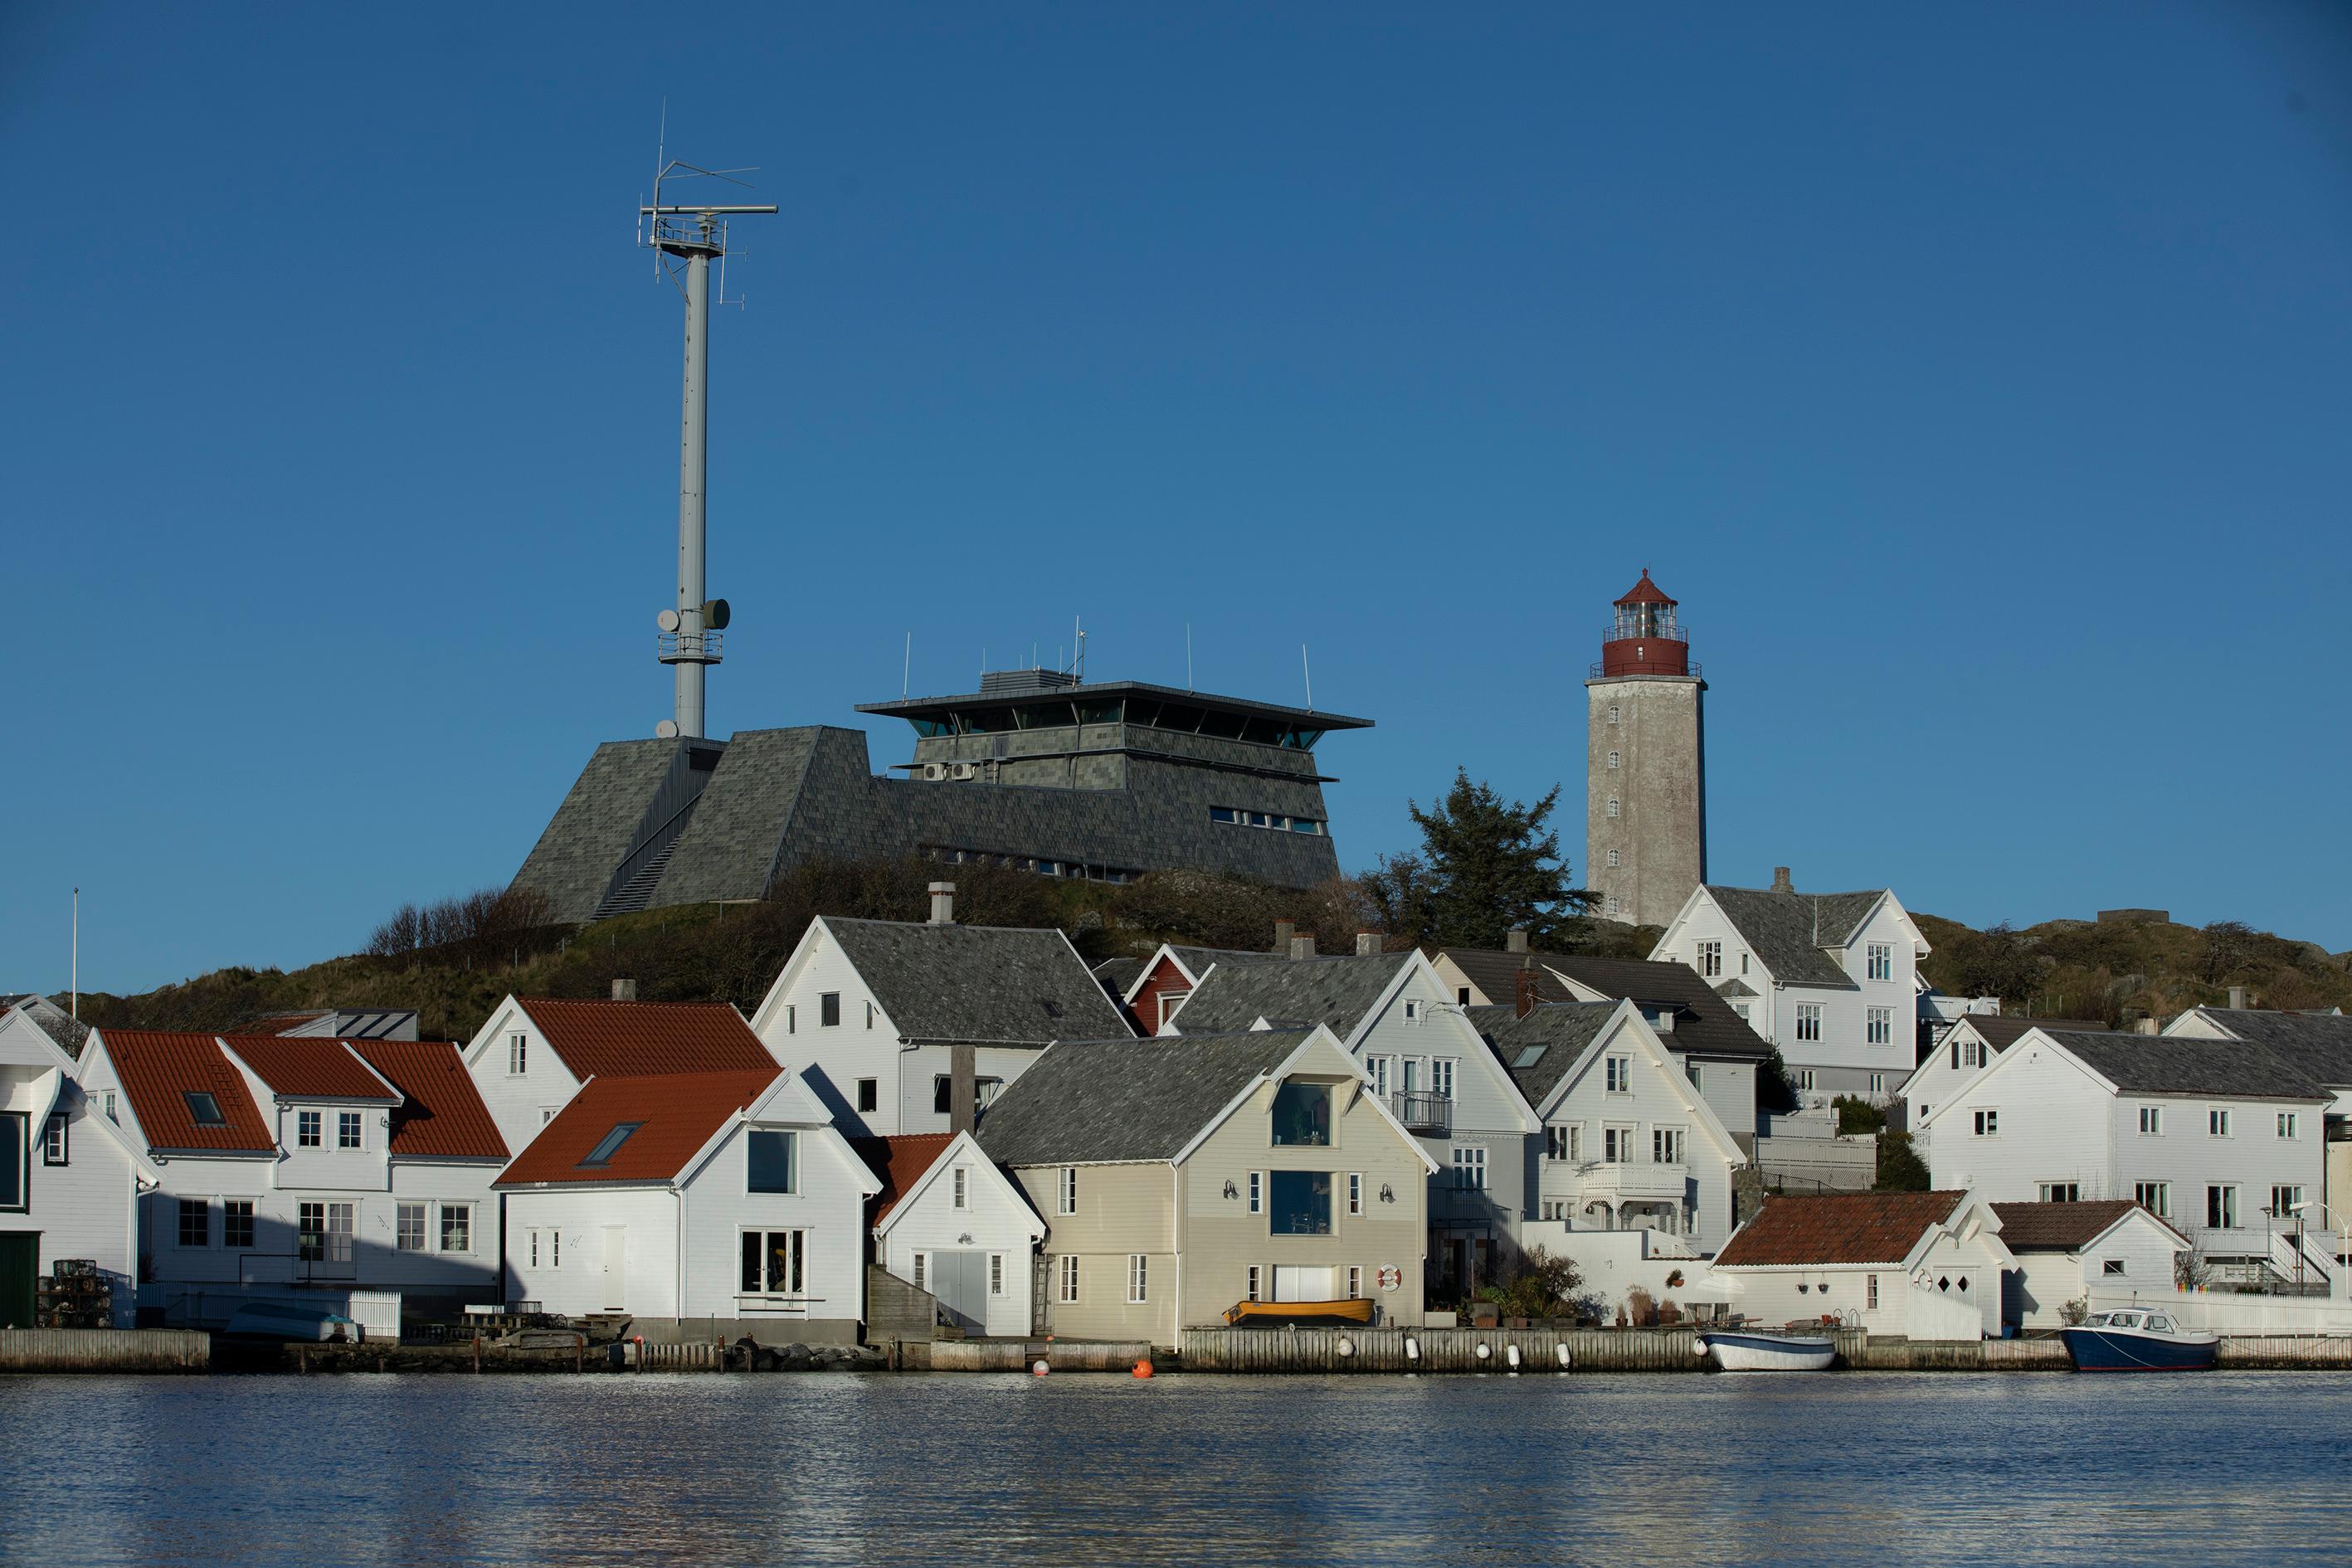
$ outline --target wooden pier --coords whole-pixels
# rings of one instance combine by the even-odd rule
[[[1388,1329],[1203,1328],[1183,1330],[1180,1348],[1183,1371],[1262,1373],[1552,1373],[1580,1372],[1698,1372],[1706,1369],[1692,1329]]]
[[[211,1337],[200,1331],[155,1329],[0,1329],[0,1373],[202,1373],[211,1369]]]

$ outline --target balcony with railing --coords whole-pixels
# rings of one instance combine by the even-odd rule
[[[1584,1198],[1612,1202],[1633,1201],[1679,1202],[1685,1195],[1690,1170],[1686,1163],[1670,1163],[1591,1161],[1575,1166],[1579,1193]]]
[[[1453,1102],[1451,1096],[1419,1090],[1407,1090],[1388,1096],[1388,1107],[1408,1131],[1419,1136],[1447,1137],[1451,1134]]]

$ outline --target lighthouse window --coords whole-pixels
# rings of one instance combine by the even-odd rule
[[[1618,724],[1620,721],[1620,708],[1618,704],[1612,703],[1607,707],[1607,723],[1613,725]]]
[[[1607,755],[1607,764],[1610,769],[1614,770],[1620,767],[1620,752],[1612,750]]]
[[[1608,816],[1613,818],[1620,816],[1621,813],[1621,807],[1619,798],[1612,796],[1608,798],[1606,810]]]
[[[1607,852],[1607,865],[1611,868],[1617,868],[1620,864],[1620,852],[1615,849],[1612,849]]]

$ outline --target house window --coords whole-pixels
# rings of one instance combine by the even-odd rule
[[[1606,814],[1610,818],[1618,818],[1621,815],[1621,805],[1618,797],[1611,796],[1607,798]]]
[[[109,1121],[119,1124],[119,1116],[115,1091],[110,1089],[103,1093],[103,1112]]]
[[[322,1112],[316,1110],[299,1110],[297,1114],[298,1146],[304,1148],[319,1148],[323,1146],[322,1123]]]
[[[835,1027],[839,1026],[841,1019],[841,995],[836,991],[820,994],[820,1026],[824,1027]]]
[[[1330,1085],[1286,1079],[1276,1088],[1271,1113],[1271,1138],[1275,1146],[1327,1146],[1331,1142],[1332,1122]]]
[[[1686,1063],[1685,1070],[1688,1081],[1695,1091],[1703,1091],[1704,1088],[1702,1065],[1695,1060]]]
[[[917,1290],[928,1289],[928,1253],[918,1251],[912,1254],[911,1261],[912,1272],[911,1282]]]
[[[426,1246],[427,1207],[426,1204],[404,1202],[396,1205],[395,1218],[396,1250],[404,1252],[424,1251]],[[536,1230],[532,1233],[534,1252],[532,1266],[536,1266]]]
[[[2080,1201],[2079,1183],[2041,1183],[2038,1187],[2039,1200],[2045,1203],[2072,1203]]]
[[[180,1199],[178,1205],[178,1245],[183,1247],[203,1247],[211,1246],[209,1202],[204,1199]]]
[[[747,1230],[740,1233],[740,1289],[742,1293],[794,1296],[805,1295],[805,1231],[794,1229],[765,1231]]]
[[[968,1189],[969,1171],[966,1167],[957,1166],[951,1170],[951,1208],[961,1211],[968,1208]]]
[[[788,1004],[785,1010],[786,1031],[788,1035],[796,1034],[796,1005]]]
[[[1351,1215],[1360,1215],[1363,1212],[1363,1177],[1361,1173],[1350,1173],[1348,1178],[1348,1213]]]
[[[2169,1184],[2165,1182],[2141,1182],[2136,1184],[2134,1189],[2135,1200],[2152,1214],[2160,1218],[2169,1218],[2171,1212],[2169,1203]]]
[[[1885,1075],[1882,1072],[1873,1072],[1868,1075],[1868,1092],[1874,1096],[1882,1096],[1885,1091]]]
[[[1866,1310],[1876,1310],[1879,1305],[1879,1279],[1877,1275],[1870,1274],[1865,1277],[1865,1300]]]
[[[509,1049],[508,1075],[511,1077],[526,1076],[528,1055],[528,1036],[523,1033],[518,1032],[509,1035],[508,1042]]]
[[[877,1009],[875,1004],[869,1000],[864,1004],[865,1026],[866,1029],[871,1030],[875,1026]]]
[[[1127,1300],[1128,1304],[1144,1304],[1148,1299],[1148,1257],[1144,1254],[1129,1254],[1129,1258]]]
[[[1611,770],[1617,770],[1620,766],[1620,753],[1615,751],[1612,751],[1607,753],[1607,767]]]
[[[2208,1185],[2207,1225],[2209,1228],[2229,1229],[2236,1228],[2238,1222],[2237,1186],[2225,1184]]]
[[[1456,1191],[1484,1191],[1486,1187],[1486,1152],[1485,1148],[1457,1146],[1452,1152],[1453,1185]]]
[[[1750,1004],[1743,1001],[1733,1004],[1734,1011],[1738,1017],[1744,1023],[1750,1023]]]
[[[1685,1131],[1678,1129],[1654,1128],[1653,1137],[1653,1163],[1659,1164],[1682,1164],[1685,1157]]]
[[[1264,1212],[1265,1183],[1265,1172],[1252,1171],[1247,1175],[1247,1212],[1254,1215]]]
[[[2120,1277],[2126,1275],[2126,1260],[2121,1258],[2102,1259],[2101,1274],[2105,1277]]]
[[[357,1150],[362,1147],[362,1114],[355,1111],[342,1111],[338,1113],[338,1150]]]
[[[1190,995],[1189,990],[1171,990],[1159,993],[1156,999],[1159,1016],[1157,1027],[1165,1027],[1177,1015],[1182,1004]]]
[[[1065,1167],[1060,1169],[1057,1179],[1057,1214],[1065,1215],[1077,1214],[1077,1171],[1076,1167]]]
[[[1384,1056],[1366,1058],[1366,1066],[1370,1072],[1373,1091],[1385,1100],[1389,1092],[1394,1058]]]
[[[65,1166],[68,1164],[68,1121],[64,1113],[53,1113],[45,1123],[43,1141],[43,1161],[47,1166]]]
[[[2138,1109],[2138,1131],[2141,1135],[2149,1136],[2160,1135],[2162,1131],[2162,1114],[2160,1106],[2143,1106]]]
[[[1437,1058],[1431,1061],[1431,1092],[1439,1100],[1450,1101],[1454,1098],[1455,1068],[1455,1058]]]
[[[1402,1020],[1408,1024],[1420,1024],[1423,1020],[1423,1005],[1420,999],[1407,997],[1402,1002]]]
[[[223,1204],[223,1245],[225,1248],[248,1250],[255,1247],[255,1212],[253,1200],[225,1200]]]
[[[1571,1157],[1569,1152],[1572,1129],[1565,1125],[1547,1125],[1546,1130],[1546,1159],[1556,1162],[1566,1161]]]
[[[1697,968],[1702,976],[1712,978],[1721,975],[1723,943],[1717,939],[1696,942]]]
[[[1871,1006],[1866,1009],[1866,1043],[1872,1045],[1886,1045],[1892,1042],[1892,1008],[1885,1006]]]
[[[1808,1068],[1797,1070],[1797,1087],[1801,1091],[1810,1093],[1817,1088],[1817,1077],[1815,1069]]]
[[[1973,1113],[1974,1134],[1978,1136],[1997,1136],[1999,1131],[1998,1110],[1979,1110]]]
[[[1362,1282],[1362,1269],[1360,1266],[1351,1265],[1347,1269],[1347,1300],[1358,1300],[1363,1298]]]
[[[634,1133],[642,1126],[642,1122],[622,1122],[614,1125],[579,1163],[581,1168],[595,1168],[608,1165],[613,1158]]]
[[[754,1194],[791,1194],[797,1191],[797,1133],[786,1130],[753,1129],[747,1132],[747,1192]]]
[[[1795,1038],[1801,1043],[1818,1043],[1822,1038],[1822,1011],[1821,1004],[1799,1003],[1795,1009]]]
[[[1606,1126],[1604,1130],[1603,1162],[1612,1163],[1630,1163],[1635,1129],[1630,1127]]]
[[[1565,1200],[1544,1200],[1541,1205],[1541,1218],[1548,1221],[1563,1221],[1567,1219],[1567,1204]]]
[[[2209,1135],[2217,1138],[2225,1138],[2231,1136],[2231,1111],[2227,1109],[2217,1108],[2209,1110]]]
[[[298,1205],[298,1252],[302,1262],[351,1263],[353,1254],[353,1205],[349,1203],[322,1203],[308,1202]]]
[[[1003,1079],[995,1077],[981,1077],[974,1079],[975,1097],[974,1110],[984,1110],[1003,1088]],[[934,1112],[946,1116],[952,1113],[952,1078],[942,1073],[934,1078]]]
[[[993,1252],[988,1255],[988,1294],[992,1298],[1003,1298],[1005,1294],[1004,1254]]]
[[[1613,725],[1620,721],[1620,705],[1612,703],[1607,706],[1607,722]]]
[[[1261,1266],[1253,1264],[1247,1266],[1245,1280],[1245,1300],[1255,1302],[1262,1300],[1263,1277]]]
[[[1893,979],[1892,945],[1888,943],[1874,942],[1866,945],[1866,969],[1867,978],[1874,981],[1885,981]]]
[[[1604,1066],[1606,1091],[1612,1093],[1630,1092],[1630,1057],[1610,1056],[1605,1058]]]
[[[1060,1260],[1060,1268],[1058,1299],[1062,1304],[1076,1304],[1079,1300],[1079,1258],[1076,1255],[1064,1255]]]
[[[1619,850],[1612,848],[1607,851],[1607,865],[1613,869],[1621,865]]]
[[[1328,1235],[1331,1230],[1332,1174],[1325,1172],[1276,1171],[1269,1173],[1270,1230],[1276,1236]]]
[[[2304,1204],[2303,1188],[2299,1185],[2277,1184],[2271,1188],[2271,1215],[2274,1220],[2283,1223],[2292,1220]]]
[[[467,1253],[471,1251],[471,1204],[445,1204],[440,1205],[440,1251],[446,1253]]]
[[[2281,1111],[2276,1113],[2275,1124],[2276,1135],[2284,1139],[2292,1139],[2297,1136],[2297,1113],[2293,1111]]]

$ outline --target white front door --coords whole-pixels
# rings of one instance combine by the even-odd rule
[[[626,1229],[623,1226],[605,1226],[604,1231],[603,1279],[602,1301],[605,1311],[619,1311],[626,1309]]]
[[[1335,1270],[1329,1267],[1319,1268],[1277,1265],[1274,1270],[1275,1301],[1279,1302],[1322,1302],[1338,1299],[1333,1281]]]

